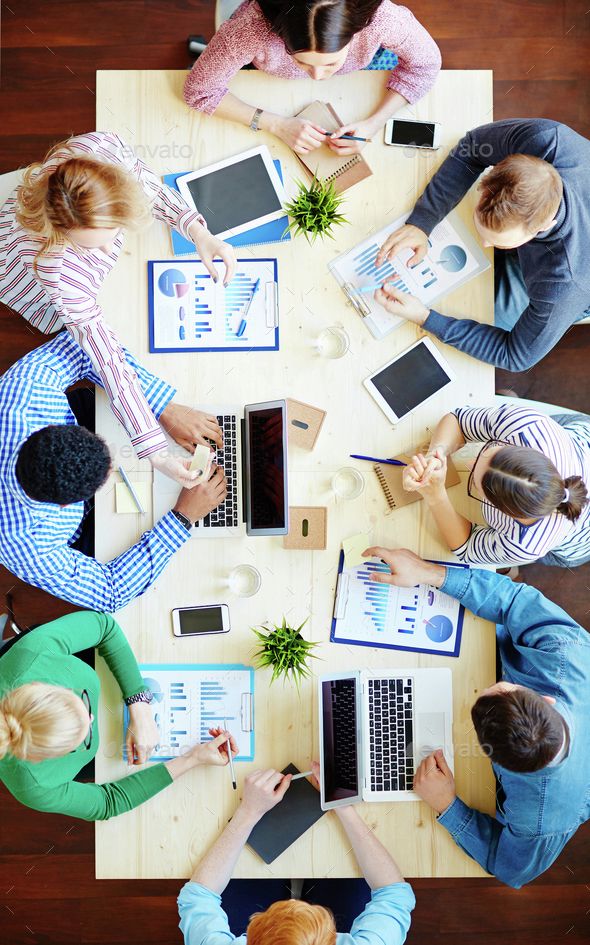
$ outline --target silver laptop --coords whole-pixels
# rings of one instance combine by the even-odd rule
[[[423,759],[438,747],[443,749],[449,766],[453,769],[452,716],[452,675],[450,669],[405,669],[380,672],[354,671],[322,675],[319,680],[319,710],[321,807],[326,810],[360,801],[418,801],[416,793],[412,790],[415,771]]]
[[[192,533],[194,538],[235,537],[242,535],[283,535],[288,533],[288,485],[286,401],[278,400],[263,403],[247,405],[243,408],[211,406],[197,408],[216,416],[223,433],[223,446],[220,450],[212,444],[215,454],[214,461],[224,469],[227,481],[227,496],[224,502],[197,524]],[[156,470],[154,474],[153,493],[154,521],[159,520],[177,501],[179,485]]]

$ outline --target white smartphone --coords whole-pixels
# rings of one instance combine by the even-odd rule
[[[230,628],[229,608],[226,604],[217,605],[199,606],[184,608],[176,608],[172,610],[173,634],[178,637],[183,637],[225,633],[229,632]]]
[[[384,143],[387,145],[433,149],[439,148],[441,135],[441,124],[436,122],[412,121],[401,119],[391,119],[386,122],[384,133]]]

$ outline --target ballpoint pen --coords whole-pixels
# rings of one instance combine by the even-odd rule
[[[259,288],[260,284],[260,278],[258,278],[255,283],[253,287],[252,294],[245,307],[239,327],[237,333],[238,338],[242,336],[245,330],[246,326],[246,320],[251,306],[254,298]]]
[[[122,466],[118,466],[118,470],[134,502],[140,514],[145,514],[145,510],[142,505],[138,496],[132,484],[124,470]]]
[[[228,756],[229,761],[229,765],[232,782],[233,789],[237,791],[237,786],[233,764],[233,761],[231,747],[229,736],[226,742],[226,748]],[[228,730],[227,729],[226,719],[224,719],[224,729]]]
[[[349,454],[351,458],[383,464],[388,465],[400,466],[404,467],[408,465],[401,461],[393,459],[382,459],[374,457],[355,454]]]
[[[364,286],[357,287],[357,291],[361,293],[368,293],[373,292],[379,289],[381,289],[384,283],[391,280],[385,279],[381,281],[381,282]]]
[[[340,140],[345,140],[367,142],[371,142],[371,139],[363,137],[346,134],[336,136],[335,132],[330,132],[326,133],[326,137],[336,137]]]

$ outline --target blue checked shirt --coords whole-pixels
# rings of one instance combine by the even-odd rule
[[[71,336],[63,331],[53,340],[31,352],[15,364],[0,380],[0,563],[24,581],[80,606],[113,613],[144,592],[154,582],[173,555],[190,536],[170,511],[132,547],[109,562],[102,563],[70,548],[79,533],[84,513],[84,502],[77,502],[64,507],[30,499],[19,485],[15,468],[19,450],[24,441],[36,431],[49,425],[75,424],[76,420],[69,406],[65,391],[78,381],[84,379],[101,384],[89,358]],[[136,372],[143,391],[157,419],[176,392],[172,387],[151,374],[126,351],[127,360]]]

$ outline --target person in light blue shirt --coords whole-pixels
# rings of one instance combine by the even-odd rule
[[[434,585],[458,600],[474,614],[496,623],[503,679],[482,692],[472,708],[472,719],[482,749],[490,758],[498,786],[496,817],[477,811],[456,795],[454,778],[440,749],[424,759],[416,773],[413,789],[438,813],[438,822],[447,829],[458,845],[487,871],[515,889],[531,881],[549,868],[581,824],[590,818],[590,636],[561,609],[535,589],[495,573],[477,569],[464,571],[426,562],[409,551],[371,548],[364,554],[382,557],[392,571],[381,579],[396,586]]]
[[[178,900],[181,927],[186,945],[269,945],[280,941],[281,945],[342,945],[400,945],[405,941],[415,900],[411,886],[405,882],[394,860],[351,805],[333,811],[341,823],[371,891],[371,897],[364,909],[354,920],[349,933],[337,933],[332,913],[322,906],[295,899],[279,900],[252,917],[246,929],[237,937],[231,932],[227,915],[222,906],[221,896],[229,882],[235,865],[252,829],[265,813],[281,801],[289,787],[292,777],[273,770],[255,772],[246,778],[243,798],[229,824],[198,865],[190,881],[182,888]],[[252,900],[251,912],[256,912],[259,898]],[[319,766],[314,762],[314,774],[319,774]],[[266,881],[258,881],[257,887],[263,888]]]

